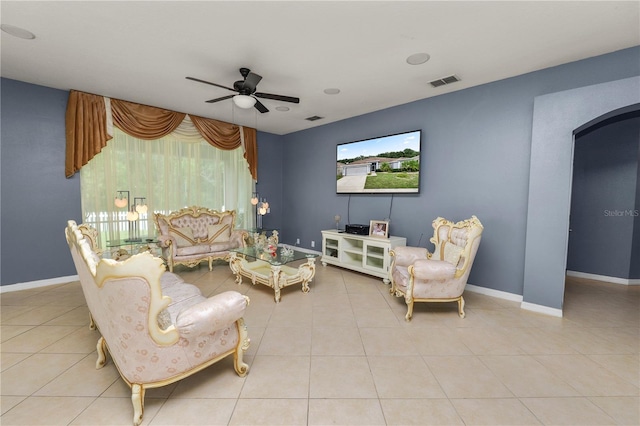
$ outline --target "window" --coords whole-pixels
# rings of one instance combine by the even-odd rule
[[[136,221],[141,237],[156,235],[153,219],[153,212],[167,213],[186,207],[195,205],[223,211],[236,209],[236,226],[240,228],[253,228],[253,217],[250,201],[253,190],[253,181],[244,156],[242,147],[229,151],[215,148],[202,139],[196,142],[179,140],[172,136],[153,141],[137,139],[114,127],[114,136],[103,150],[80,170],[83,222],[98,229],[100,247],[105,248],[107,240],[118,240],[130,237],[131,224],[126,218],[136,197],[139,204],[142,197],[149,210]],[[120,209],[113,203],[119,191],[129,191],[129,205]]]

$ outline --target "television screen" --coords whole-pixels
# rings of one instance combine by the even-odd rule
[[[407,132],[353,142],[337,144],[336,193],[341,194],[368,193],[419,193],[421,130]]]

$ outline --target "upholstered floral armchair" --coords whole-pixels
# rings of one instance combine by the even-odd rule
[[[414,247],[396,247],[390,253],[392,260],[390,273],[391,277],[391,286],[390,293],[398,297],[404,297],[407,305],[406,321],[410,321],[413,314],[413,306],[415,302],[457,302],[459,316],[465,318],[463,293],[480,243],[483,226],[476,216],[472,218],[455,223],[439,217],[433,221],[434,235],[430,240],[435,246],[434,253],[429,253],[426,248]]]
[[[131,389],[134,412],[133,425],[142,423],[145,390],[170,384],[189,376],[232,354],[235,371],[242,377],[248,373],[248,365],[243,362],[243,355],[250,345],[243,316],[250,299],[234,291],[227,291],[208,298],[204,297],[196,286],[186,283],[177,275],[166,271],[162,260],[146,252],[134,255],[124,261],[99,258],[74,221],[68,221],[66,236],[91,316],[100,335],[97,345],[98,360],[95,368],[101,368],[106,362],[107,349],[122,378]]]

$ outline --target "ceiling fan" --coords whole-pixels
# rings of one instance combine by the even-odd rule
[[[240,68],[239,71],[244,80],[235,81],[232,88],[218,84],[192,77],[185,77],[187,79],[237,92],[237,94],[225,96],[205,101],[208,103],[212,103],[232,98],[235,104],[241,108],[248,108],[255,107],[259,112],[264,113],[269,111],[257,98],[269,99],[274,100],[293,103],[299,103],[299,98],[260,92],[256,92],[256,87],[258,83],[262,78],[261,76],[252,72],[247,68]]]

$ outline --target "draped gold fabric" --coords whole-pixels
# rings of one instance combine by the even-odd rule
[[[111,99],[111,106],[114,125],[126,133],[137,138],[147,140],[154,140],[159,139],[173,132],[184,119],[186,114],[149,106],[116,99]]]
[[[72,90],[69,95],[66,117],[66,143],[65,176],[70,178],[104,148],[111,137],[107,134],[106,115],[106,109],[103,97]]]
[[[107,134],[107,121],[104,97],[71,90],[66,115],[66,155],[65,174],[68,179],[105,147],[107,142],[112,137]],[[139,139],[150,140],[159,139],[173,132],[185,119],[186,114],[111,98],[110,102],[113,124],[126,133]],[[253,179],[257,181],[257,150],[256,129],[243,127],[243,135],[240,134],[240,126],[212,119],[195,116],[190,116],[192,123],[207,142],[218,149],[232,150],[241,146],[244,138],[244,155]]]
[[[257,180],[258,151],[257,148],[257,132],[255,128],[242,127],[244,131],[245,147],[245,151],[244,156],[248,163],[250,172],[254,180],[258,181]]]
[[[241,146],[242,142],[240,134],[240,127],[237,125],[216,120],[190,115],[192,122],[206,141],[214,147],[225,150],[232,150]],[[244,146],[245,152],[244,156],[248,163],[250,172],[255,181],[257,178],[257,154],[256,131],[255,129],[243,127]]]
[[[241,140],[239,130],[239,126],[233,124],[222,122],[216,120],[203,118],[198,116],[190,115],[190,117],[193,123],[205,140],[211,144],[211,145],[220,149],[231,150],[241,146]]]

